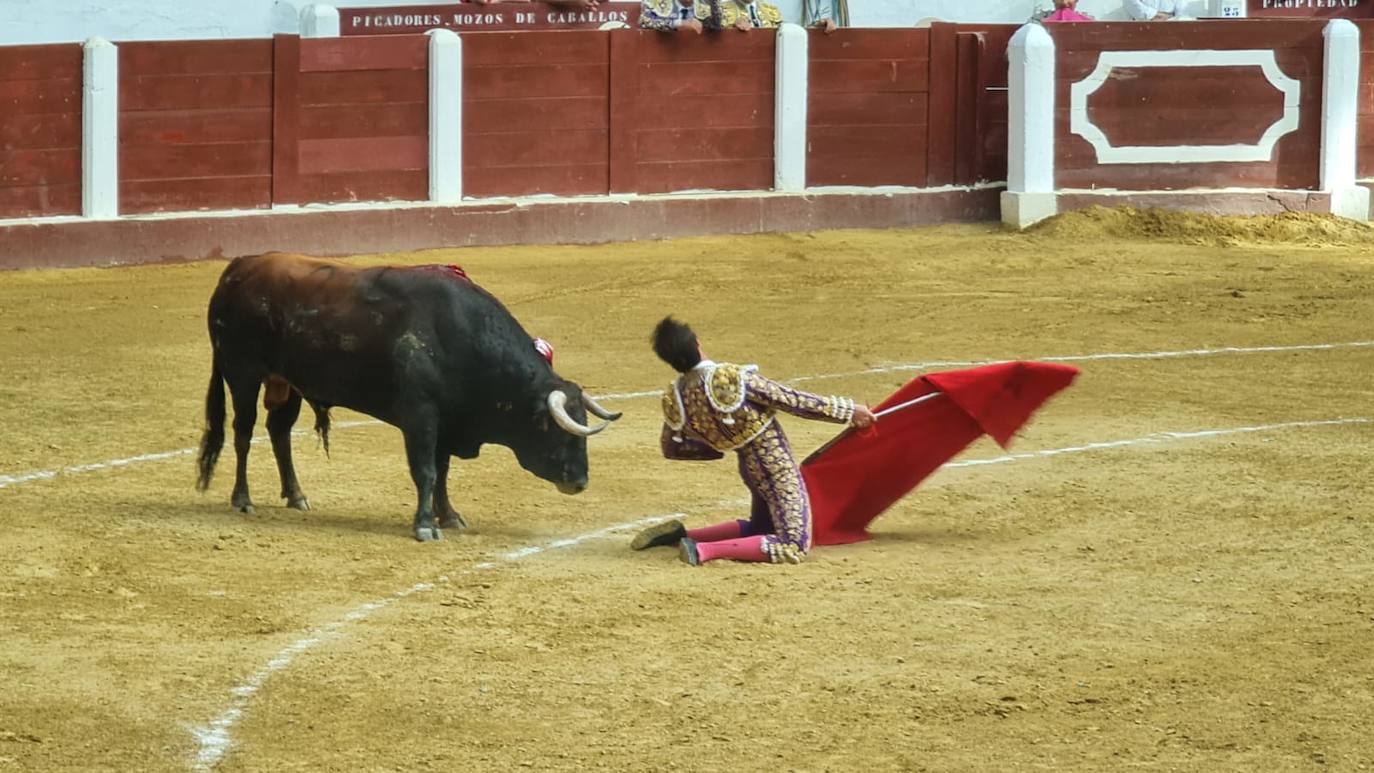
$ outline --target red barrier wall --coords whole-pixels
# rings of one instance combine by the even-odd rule
[[[1374,20],[1363,20],[1355,22],[1360,31],[1361,53],[1361,70],[1359,80],[1359,113],[1357,174],[1360,179],[1374,178]]]
[[[81,136],[83,52],[79,44],[0,47],[0,217],[14,217],[79,214],[81,210]]]
[[[968,41],[958,48],[961,55],[957,104],[960,128],[955,132],[962,142],[957,152],[958,159],[966,159],[966,167],[956,162],[955,183],[966,184],[981,181],[1004,181],[1007,174],[1008,108],[1008,44],[1019,25],[958,25],[959,41]],[[976,74],[963,72],[966,67],[976,68]],[[978,42],[971,46],[970,37]],[[970,57],[974,60],[965,64]]]
[[[305,39],[279,35],[275,40],[274,202],[284,203],[397,200],[424,200],[428,198],[428,38],[422,35]]]
[[[930,28],[930,77],[927,186],[966,185],[983,181],[1000,181],[1006,178],[1007,74],[1006,44],[1019,25],[987,25],[935,23]]]
[[[464,196],[541,194],[603,194],[609,192],[609,136],[610,132],[609,83],[610,35],[595,33],[523,32],[464,35],[463,142]]]
[[[930,31],[926,29],[894,30],[853,30],[825,34],[812,30],[809,42],[807,157],[807,185],[845,185],[866,186],[889,185],[924,186],[927,177],[928,123],[930,88]]]
[[[263,208],[272,204],[272,81],[273,59],[270,40],[216,41],[120,43],[118,47],[120,71],[119,137],[120,211],[129,213],[202,209]]]
[[[1317,189],[1322,95],[1323,22],[1228,21],[1157,25],[1122,24],[1050,25],[1057,46],[1056,155],[1057,188],[1113,188],[1131,190],[1160,190],[1227,187]],[[1101,51],[1192,49],[1197,51],[1274,50],[1278,69],[1301,84],[1298,129],[1281,138],[1265,161],[1190,163],[1100,163],[1093,145],[1070,129],[1071,85],[1086,78],[1096,68]],[[1088,116],[1115,146],[1151,146],[1253,144],[1283,113],[1283,96],[1265,78],[1258,65],[1116,68],[1102,87],[1087,100]]]
[[[428,198],[428,37],[419,34],[307,40],[283,35],[271,40],[120,42],[120,211],[127,213],[199,209],[264,208],[275,204]],[[659,193],[689,189],[770,190],[774,175],[775,34],[670,35],[629,29],[622,31],[480,33],[464,34],[464,194],[471,197],[547,194]],[[1005,151],[997,149],[1005,124],[1005,36],[1001,29],[938,24],[934,30],[847,30],[811,37],[808,167],[811,185],[948,185],[1003,177]],[[0,169],[0,216],[79,212],[81,48],[74,46],[0,48],[0,141],[9,161]]]
[[[610,142],[610,187],[613,192],[655,193],[688,189],[737,190],[771,190],[773,178],[775,34],[741,34],[679,35],[637,30],[610,33],[611,59],[610,86],[612,124]]]

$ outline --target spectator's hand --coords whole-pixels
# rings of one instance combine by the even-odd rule
[[[703,30],[703,26],[699,19],[692,18],[685,21],[680,22],[677,28],[680,31],[686,30],[701,34]]]
[[[1173,14],[1168,13],[1164,12],[1158,12],[1154,18],[1154,20],[1161,21],[1165,21],[1173,19]]]
[[[824,34],[828,35],[832,34],[839,29],[838,25],[831,19],[827,18],[818,24]]]
[[[877,417],[873,413],[867,405],[856,405],[850,422],[855,428],[863,429],[871,426],[877,421]]]
[[[578,10],[582,11],[595,9],[598,5],[598,0],[546,0],[558,5],[569,7]]]
[[[746,16],[742,16],[737,19],[733,26],[736,29],[740,31],[748,31],[754,27]]]

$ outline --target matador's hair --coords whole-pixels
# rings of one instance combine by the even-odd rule
[[[685,373],[697,365],[701,360],[697,336],[687,324],[667,316],[657,324],[651,337],[652,346],[657,356],[679,372]]]

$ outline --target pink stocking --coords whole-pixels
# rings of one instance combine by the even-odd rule
[[[718,559],[729,559],[754,562],[767,562],[771,559],[763,549],[764,534],[755,536],[704,543],[698,543],[696,547],[699,558],[702,563]]]
[[[686,536],[700,543],[706,543],[738,538],[744,533],[744,527],[748,521],[731,520],[723,523],[687,530]]]

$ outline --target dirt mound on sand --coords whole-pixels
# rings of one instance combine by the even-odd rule
[[[1374,226],[1326,214],[1291,212],[1275,215],[1245,216],[1226,216],[1172,211],[1152,208],[1143,210],[1130,207],[1092,207],[1055,216],[1027,229],[1027,234],[1069,240],[1086,240],[1106,238],[1162,240],[1209,246],[1235,246],[1251,244],[1289,244],[1311,246],[1374,244]]]

